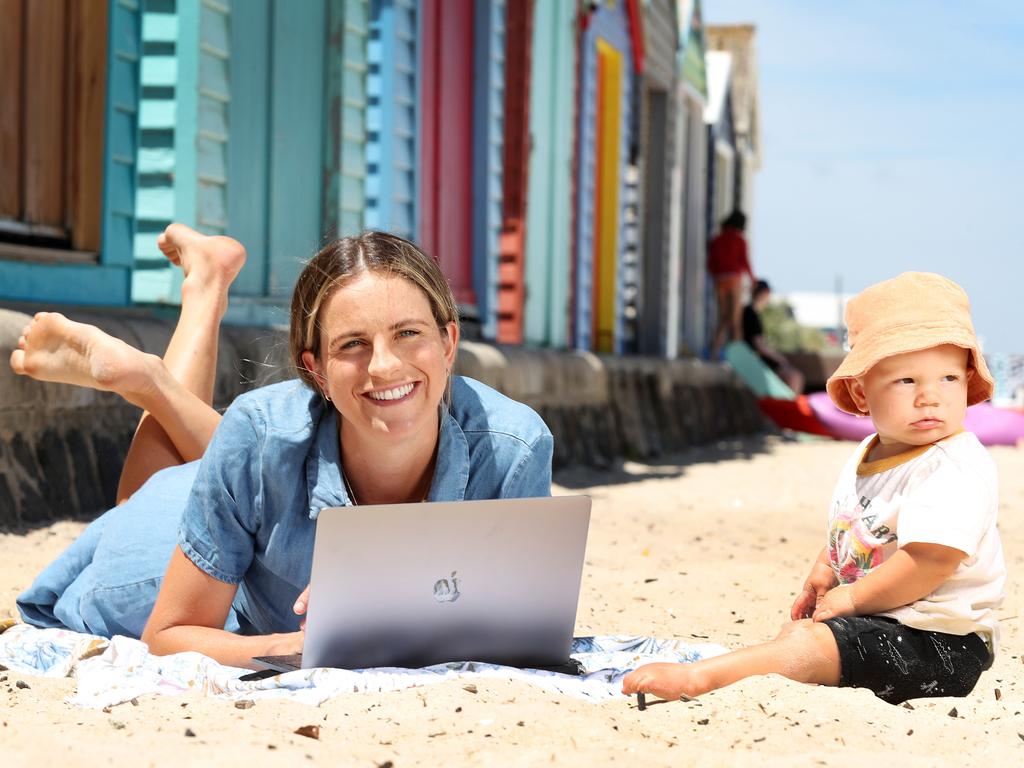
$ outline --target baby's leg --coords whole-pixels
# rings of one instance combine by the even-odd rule
[[[772,641],[690,664],[647,664],[630,673],[623,680],[623,693],[646,692],[667,699],[698,696],[755,675],[779,674],[800,682],[837,686],[840,678],[840,665],[838,648],[831,630],[824,624],[805,619],[785,625],[779,635]]]
[[[211,408],[216,371],[220,323],[227,308],[229,287],[245,262],[246,252],[238,241],[222,236],[205,236],[181,224],[171,224],[158,239],[158,245],[171,262],[181,267],[184,273],[181,309],[179,319],[163,358],[163,367],[180,386],[163,389],[143,414],[126,458],[118,490],[119,501],[127,498],[158,470],[201,457],[221,417]]]

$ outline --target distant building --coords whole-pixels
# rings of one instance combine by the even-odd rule
[[[786,302],[793,310],[794,318],[800,325],[817,329],[825,333],[829,342],[841,347],[845,340],[844,315],[846,304],[855,294],[837,294],[833,292],[791,292],[784,294],[775,294],[776,299]]]
[[[751,24],[720,26],[709,25],[705,31],[708,52],[721,51],[729,54],[729,74],[728,83],[732,104],[732,116],[735,154],[734,158],[733,199],[736,206],[748,216],[748,229],[754,209],[754,174],[761,168],[762,146],[757,65],[755,45],[756,28]]]

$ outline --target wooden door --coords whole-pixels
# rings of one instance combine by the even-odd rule
[[[0,0],[0,179],[0,257],[23,260],[96,261],[100,247],[106,89],[108,0]]]

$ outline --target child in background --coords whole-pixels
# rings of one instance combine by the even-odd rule
[[[866,688],[893,705],[918,696],[966,696],[995,658],[999,635],[995,613],[1004,597],[1005,567],[997,526],[997,479],[994,463],[976,437],[962,428],[967,406],[989,399],[994,383],[978,348],[966,293],[952,281],[931,273],[907,273],[869,288],[848,303],[846,315],[851,352],[826,385],[832,401],[844,411],[870,416],[877,432],[861,443],[840,474],[830,507],[828,537],[791,609],[791,621],[773,641],[691,664],[648,664],[624,677],[622,693],[652,693],[666,699],[690,698],[754,675],[777,674],[806,683]]]

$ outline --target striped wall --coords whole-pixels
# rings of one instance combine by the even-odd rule
[[[366,111],[366,161],[364,222],[367,228],[387,230],[408,238],[414,238],[419,229],[417,217],[417,158],[418,154],[417,65],[418,13],[415,0],[371,0],[367,54]]]
[[[367,104],[368,43],[370,31],[370,0],[328,0],[325,145],[324,156],[323,225],[327,235],[352,235],[362,231],[366,198],[367,163],[366,158],[367,133],[366,118]]]
[[[532,52],[530,100],[530,125],[531,143],[528,180],[525,269],[527,289],[524,317],[524,336],[528,343],[566,348],[569,342],[569,316],[572,203],[573,112],[565,106],[573,104],[576,82],[575,0],[543,0],[535,4],[534,32]]]
[[[473,221],[472,225],[473,283],[481,334],[486,339],[496,339],[497,321],[499,246],[502,221],[506,22],[506,0],[475,0],[474,17],[473,152]]]
[[[181,271],[172,268],[156,246],[155,238],[170,221],[181,221],[209,234],[225,233],[227,226],[229,71],[229,44],[230,0],[146,0],[143,6],[141,88],[139,123],[138,180],[132,300],[139,303],[179,303]]]

